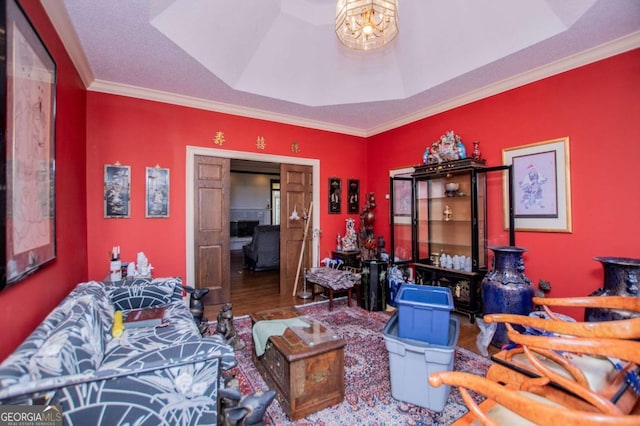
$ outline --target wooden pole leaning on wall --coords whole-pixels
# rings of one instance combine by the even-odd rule
[[[293,292],[292,296],[296,296],[297,286],[303,260],[307,236],[310,223],[312,221],[312,217],[313,201],[311,201],[308,213],[303,217],[307,217],[306,221],[300,253],[297,269],[294,286]]]

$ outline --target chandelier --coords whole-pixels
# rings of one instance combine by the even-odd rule
[[[336,8],[336,22],[335,31],[342,44],[353,49],[368,50],[379,48],[392,41],[398,33],[398,13],[397,0],[338,0]]]

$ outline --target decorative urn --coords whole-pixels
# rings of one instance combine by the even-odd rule
[[[640,259],[620,257],[595,257],[594,260],[601,262],[604,270],[604,283],[603,287],[590,294],[590,296],[617,296],[640,297],[639,287],[640,273]],[[585,311],[585,321],[602,321],[626,319],[640,316],[640,313],[600,308],[587,308]]]
[[[530,280],[524,273],[525,268],[522,255],[527,249],[513,246],[496,246],[488,248],[494,252],[493,267],[485,276],[481,284],[483,310],[484,314],[505,313],[527,315],[533,311],[533,300],[535,289]],[[494,346],[500,347],[510,342],[507,335],[506,327],[502,324],[498,324],[491,342]]]

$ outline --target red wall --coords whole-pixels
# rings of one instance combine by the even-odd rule
[[[87,241],[86,223],[85,150],[85,123],[86,95],[83,85],[55,31],[51,25],[39,2],[31,1],[24,4],[25,9],[53,57],[57,65],[56,109],[56,204],[57,258],[32,276],[0,292],[0,335],[2,339],[0,347],[0,361],[25,339],[28,335],[77,283],[87,279],[86,245]]]
[[[473,140],[481,140],[481,149],[490,166],[501,163],[501,149],[566,136],[570,136],[573,225],[572,234],[517,232],[516,243],[529,249],[525,257],[527,273],[536,283],[542,277],[552,282],[554,296],[587,294],[602,284],[602,267],[592,259],[597,255],[640,257],[638,249],[640,198],[635,187],[640,156],[640,103],[640,50],[633,51],[473,103],[367,139],[118,96],[87,92],[39,2],[24,2],[28,14],[53,55],[58,67],[56,141],[57,260],[29,278],[0,293],[0,360],[10,353],[79,281],[103,278],[107,272],[107,251],[114,245],[121,245],[124,260],[133,260],[137,252],[143,250],[155,267],[155,275],[185,275],[185,158],[187,145],[220,148],[211,141],[217,131],[224,131],[226,142],[222,149],[257,152],[255,139],[264,136],[268,146],[263,153],[319,159],[321,166],[321,257],[326,257],[335,246],[335,234],[344,232],[346,214],[332,215],[327,214],[328,177],[342,177],[345,195],[347,178],[361,180],[361,194],[373,190],[377,201],[376,232],[389,238],[388,219],[388,169],[419,164],[424,148],[449,129],[460,135],[469,150]],[[130,219],[103,219],[103,166],[118,161],[132,167],[132,210]],[[167,219],[144,219],[144,167],[157,165],[171,169],[171,216]],[[291,142],[298,141],[301,150],[296,155],[289,150]]]
[[[321,192],[320,215],[321,241],[321,257],[328,256],[335,247],[336,232],[344,233],[346,213],[346,183],[349,178],[361,178],[361,191],[366,190],[366,142],[362,138],[288,125],[119,96],[90,92],[88,96],[87,115],[87,209],[88,235],[88,271],[90,279],[103,279],[108,271],[108,253],[112,246],[120,244],[123,261],[135,261],[137,251],[143,251],[153,266],[155,276],[177,275],[186,277],[185,162],[186,164],[186,145],[296,157],[319,159]],[[117,162],[131,166],[131,217],[127,219],[104,219],[103,214],[103,165]],[[170,217],[161,219],[145,219],[145,167],[157,165],[170,169]],[[328,182],[329,177],[340,177],[343,181],[343,214],[331,215],[327,214]],[[224,133],[225,141],[222,147],[212,142],[218,130]],[[264,136],[267,148],[263,152],[256,148],[257,136]],[[299,153],[292,153],[290,144],[295,141],[299,144]]]
[[[526,273],[536,284],[541,277],[552,283],[552,296],[586,295],[603,284],[603,271],[600,264],[592,259],[596,256],[620,256],[640,258],[640,220],[640,191],[637,187],[640,148],[640,50],[635,50],[451,110],[369,138],[367,144],[369,188],[379,194],[388,194],[388,169],[420,164],[424,149],[449,129],[460,135],[469,153],[476,139],[489,166],[502,163],[502,149],[568,136],[570,140],[571,193],[573,224],[573,233],[516,232],[516,244],[529,249],[525,255]],[[390,202],[379,196],[378,208],[387,212]],[[389,230],[387,226],[376,229],[388,238]],[[501,209],[502,205],[492,205],[493,209]]]

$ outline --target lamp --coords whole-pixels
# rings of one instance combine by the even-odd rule
[[[398,33],[398,13],[397,0],[338,0],[336,8],[336,24],[335,31],[342,44],[353,49],[368,50],[379,48],[392,41]]]

